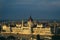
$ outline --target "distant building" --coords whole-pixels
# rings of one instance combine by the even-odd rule
[[[15,27],[11,27],[9,24],[9,27],[5,25],[2,25],[2,29],[6,31],[4,32],[6,32],[15,33],[13,34],[17,33],[22,34],[26,34],[31,35],[29,34],[35,35],[39,35],[37,34],[42,35],[51,35],[51,28],[46,26],[44,29],[44,25],[42,23],[38,23],[38,22],[33,20],[31,16],[30,16],[27,22],[25,22],[25,24],[23,19],[21,23],[16,23],[16,26]],[[12,30],[12,31],[11,32],[11,30]]]

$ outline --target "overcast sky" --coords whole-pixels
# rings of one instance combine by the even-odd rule
[[[0,19],[5,19],[16,20],[26,18],[28,18],[30,15],[34,18],[47,19],[60,19],[60,0],[0,0]]]

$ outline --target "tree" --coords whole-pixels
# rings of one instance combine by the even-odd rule
[[[37,36],[37,40],[41,40],[40,37],[39,33]]]
[[[2,36],[0,36],[0,40],[6,40],[6,38]]]
[[[54,35],[53,37],[52,35],[52,40],[60,40],[60,36],[58,35]]]
[[[14,36],[9,36],[8,38],[7,36],[7,40],[16,40]]]

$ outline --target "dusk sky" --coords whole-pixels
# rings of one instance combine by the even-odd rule
[[[0,0],[0,19],[1,19],[5,20],[3,19],[15,20],[27,18],[31,15],[33,18],[46,19],[60,19],[60,0]]]

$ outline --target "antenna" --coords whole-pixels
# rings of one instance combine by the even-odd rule
[[[26,13],[23,13],[22,20],[24,20],[25,14]]]

